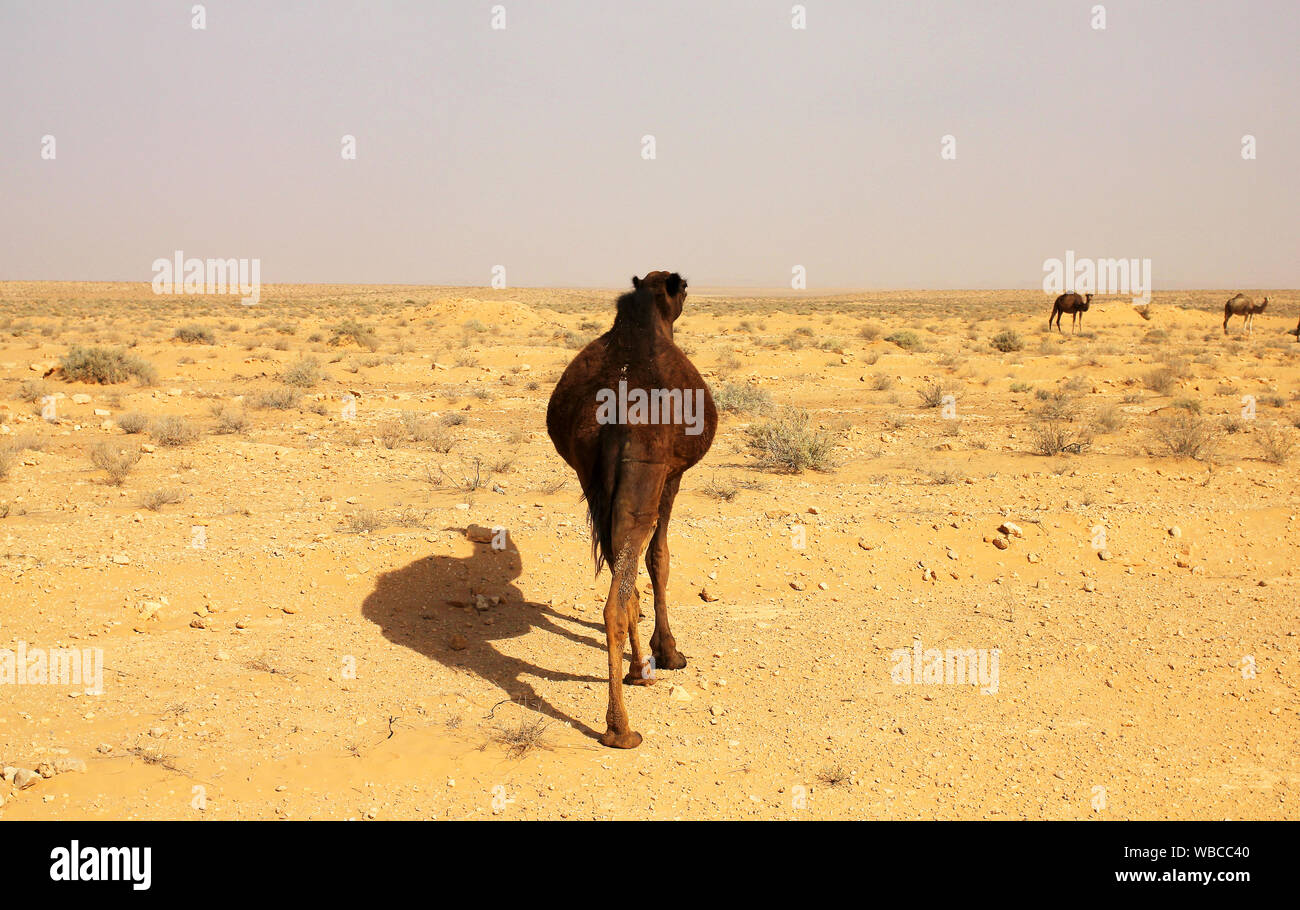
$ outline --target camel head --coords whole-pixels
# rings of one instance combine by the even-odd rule
[[[1090,308],[1090,303],[1094,295],[1091,293],[1087,293],[1083,302],[1080,308],[1082,311],[1086,311]]]
[[[646,291],[650,294],[656,308],[670,324],[680,316],[687,296],[687,281],[676,272],[652,271],[643,278],[632,277],[632,285],[638,292]]]
[[[1268,305],[1269,301],[1266,296],[1261,303],[1257,306],[1256,311],[1258,313],[1262,313]]]

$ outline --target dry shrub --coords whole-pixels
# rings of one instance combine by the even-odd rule
[[[121,486],[141,457],[141,453],[138,449],[125,447],[115,443],[104,441],[95,446],[91,453],[91,461],[94,466],[107,472],[110,485]]]

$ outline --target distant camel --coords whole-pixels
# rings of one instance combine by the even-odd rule
[[[576,471],[587,502],[597,574],[604,563],[610,566],[612,578],[604,613],[607,642],[609,681],[608,728],[599,741],[610,747],[635,748],[643,737],[630,728],[623,697],[622,684],[651,685],[655,668],[680,669],[686,665],[668,623],[666,591],[669,572],[668,524],[683,472],[701,460],[713,442],[718,414],[706,383],[673,339],[673,322],[681,315],[688,284],[679,274],[657,271],[632,280],[634,290],[619,297],[613,328],[586,346],[564,371],[550,399],[547,412],[547,431],[558,453]],[[654,591],[655,628],[649,642],[654,662],[647,661],[638,636],[639,593],[636,587],[637,562],[648,541],[646,563]],[[622,679],[624,636],[631,639],[631,671]],[[642,406],[639,420],[636,401],[650,399],[649,420]],[[615,389],[619,403],[615,417],[608,408]],[[674,399],[678,405],[676,422],[671,416]]]
[[[1253,334],[1253,321],[1255,314],[1262,313],[1268,305],[1269,300],[1266,296],[1261,303],[1255,304],[1252,298],[1239,293],[1225,303],[1223,328],[1224,334],[1228,334],[1228,322],[1232,315],[1244,316],[1243,332]]]
[[[1292,334],[1296,336],[1296,340],[1300,343],[1300,321],[1298,321],[1296,329],[1292,330],[1288,330],[1287,334]]]
[[[1083,297],[1076,293],[1067,293],[1059,296],[1054,302],[1052,313],[1049,316],[1049,331],[1051,330],[1053,318],[1055,319],[1057,329],[1063,332],[1061,328],[1061,318],[1064,313],[1072,313],[1072,330],[1075,330],[1076,322],[1080,328],[1082,323],[1082,313],[1089,309],[1090,302],[1094,295],[1090,293]]]

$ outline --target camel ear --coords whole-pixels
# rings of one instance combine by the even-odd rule
[[[641,281],[635,274],[632,278],[632,284],[635,289],[639,289],[641,285]]]
[[[680,275],[676,273],[671,273],[665,281],[665,289],[669,297],[676,297],[680,292],[684,283]]]

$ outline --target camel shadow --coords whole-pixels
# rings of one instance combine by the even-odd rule
[[[549,702],[527,681],[529,677],[555,682],[608,682],[603,678],[549,669],[502,652],[493,643],[536,633],[556,635],[605,653],[604,641],[574,631],[554,620],[585,627],[603,634],[603,626],[557,613],[550,606],[528,601],[513,583],[522,573],[522,558],[513,540],[507,537],[504,548],[495,549],[490,544],[474,542],[474,553],[466,558],[434,554],[378,576],[374,588],[362,603],[362,614],[377,625],[390,642],[411,649],[454,670],[465,670],[500,688],[507,698],[567,724],[595,739],[598,732]],[[477,595],[501,600],[479,612]],[[548,651],[544,641],[539,650]]]

